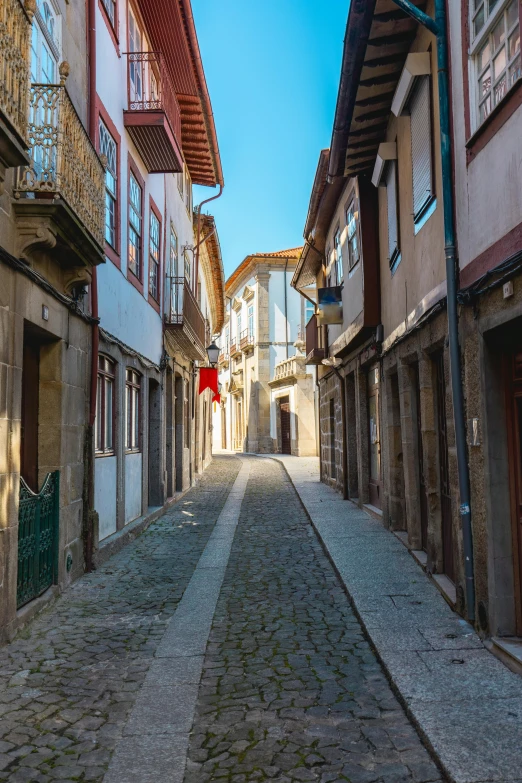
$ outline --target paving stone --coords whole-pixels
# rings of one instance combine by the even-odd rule
[[[438,772],[398,704],[350,606],[339,580],[324,554],[298,498],[282,467],[277,462],[252,458],[251,472],[205,655],[193,731],[191,735],[185,783],[209,783],[214,780],[249,781],[264,779],[287,781],[347,781],[343,768],[350,769],[353,783],[392,783],[400,771],[402,783],[418,783],[419,758],[429,766],[425,773],[439,779]],[[404,726],[404,754],[418,749],[419,757],[410,757],[414,771],[402,763],[401,736]],[[201,754],[211,751],[207,759]]]

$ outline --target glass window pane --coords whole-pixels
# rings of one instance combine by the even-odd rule
[[[97,385],[96,412],[96,443],[95,447],[98,452],[102,449],[102,439],[103,417],[103,378],[98,374]]]
[[[506,50],[504,46],[500,52],[495,58],[493,62],[494,72],[494,80],[498,79],[506,68]]]
[[[521,58],[519,54],[512,64],[509,71],[510,75],[510,85],[514,84],[514,82],[522,77]]]
[[[478,55],[478,63],[479,71],[482,71],[488,64],[490,60],[491,56],[491,52],[489,41],[483,46]]]
[[[495,85],[494,90],[494,105],[496,105],[502,100],[506,93],[506,75],[504,74],[500,81]]]
[[[495,52],[502,44],[505,40],[505,27],[504,20],[502,17],[500,21],[493,30],[492,37],[493,51]]]
[[[510,4],[507,9],[507,21],[508,31],[519,19],[519,0],[513,0]]]
[[[491,14],[498,4],[499,2],[499,0],[488,0],[488,4],[489,14]]]
[[[491,70],[489,67],[484,73],[479,81],[479,94],[481,98],[487,94],[491,88]]]
[[[520,31],[518,26],[510,37],[508,43],[508,56],[510,60],[514,57],[516,53],[520,51]]]
[[[135,388],[133,390],[133,417],[134,421],[133,444],[133,448],[137,448],[139,441],[139,390]]]
[[[475,17],[473,22],[474,30],[474,36],[477,36],[482,29],[484,25],[484,7],[482,6],[480,10]]]
[[[113,444],[113,440],[112,436],[113,432],[113,380],[106,378],[105,383],[105,450],[112,450]]]

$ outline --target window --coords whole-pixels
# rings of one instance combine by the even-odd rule
[[[32,27],[31,38],[31,82],[51,84],[58,82],[57,73],[57,65],[61,58],[60,35],[60,16],[56,13],[52,4],[46,0],[38,0],[36,12]]]
[[[139,433],[141,378],[139,373],[131,369],[127,369],[126,374],[126,429],[125,446],[127,451],[139,451],[140,443]]]
[[[431,117],[431,99],[430,76],[419,78],[410,103],[412,168],[413,180],[413,207],[414,221],[417,222],[422,216],[434,198],[433,175],[432,134]]]
[[[251,342],[254,340],[254,305],[250,304],[248,307],[248,336]]]
[[[191,178],[187,168],[185,168],[185,204],[188,212],[190,213],[192,210],[192,187]]]
[[[97,454],[112,454],[114,450],[113,445],[114,421],[113,415],[115,374],[114,369],[114,363],[105,356],[99,355],[98,362],[95,438],[95,449]]]
[[[353,269],[359,260],[358,224],[358,220],[355,205],[355,200],[353,200],[348,209],[346,214],[348,249],[349,270]]]
[[[134,102],[143,100],[143,68],[144,62],[135,58],[130,58],[129,65],[130,100]],[[142,32],[133,13],[129,9],[129,51],[132,53],[140,53],[144,51],[144,37]]]
[[[305,326],[307,325],[311,318],[315,313],[315,307],[312,302],[308,301],[309,300],[304,300],[304,314]]]
[[[105,9],[107,13],[109,20],[113,28],[115,26],[115,22],[116,0],[102,0]]]
[[[241,334],[242,319],[241,312],[239,312],[238,311],[236,320],[237,330],[237,340],[239,341]]]
[[[141,279],[142,269],[141,253],[142,233],[142,190],[134,174],[130,171],[129,192],[129,221],[128,254],[129,268],[138,279]]]
[[[171,223],[170,232],[170,243],[169,266],[168,275],[172,277],[178,277],[178,238],[174,228]]]
[[[149,292],[154,299],[159,302],[159,278],[160,256],[160,221],[151,208],[150,216],[149,239]]]
[[[511,0],[503,9],[499,0],[473,0],[473,33],[477,40],[478,50],[474,57],[477,83],[478,124],[482,123],[494,108],[504,97],[510,88],[522,75],[520,45],[520,31],[519,4],[518,0]]]
[[[184,174],[185,173],[181,172],[176,174],[178,189],[179,192],[181,197],[183,198],[184,178]]]
[[[335,252],[336,268],[336,272],[337,284],[340,284],[343,278],[343,269],[342,250],[342,246],[340,230],[337,228],[334,239]]]
[[[99,125],[99,152],[107,157],[107,165],[105,173],[105,238],[107,243],[114,249],[116,249],[116,226],[117,222],[116,217],[117,195],[117,144],[102,120],[100,118]]]
[[[184,250],[184,271],[185,277],[190,287],[191,277],[191,266],[189,252],[188,250]]]
[[[230,342],[230,331],[228,325],[225,330],[225,337],[224,352],[227,356],[229,352]]]
[[[398,197],[398,169],[396,160],[392,160],[387,163],[386,178],[387,214],[388,236],[388,258],[391,268],[395,264],[400,254],[399,210]]]

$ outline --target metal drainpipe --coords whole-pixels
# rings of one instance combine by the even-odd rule
[[[200,238],[200,222],[201,210],[204,204],[208,203],[219,198],[222,194],[223,190],[223,184],[220,183],[220,188],[219,192],[215,195],[201,202],[197,208],[198,213],[197,226],[196,252],[195,265],[195,292],[197,297],[198,274],[199,268],[199,262]]]
[[[395,4],[436,36],[437,50],[443,196],[448,322],[451,377],[460,497],[460,511],[465,563],[466,599],[468,619],[474,623],[475,619],[475,603],[473,545],[470,500],[470,483],[466,444],[466,430],[458,326],[457,277],[451,142],[446,5],[446,0],[435,0],[435,20],[421,11],[408,0],[394,0]]]
[[[284,300],[285,322],[285,341],[286,359],[290,358],[289,357],[288,348],[288,330],[287,307],[287,274],[288,258],[285,263],[284,276]]]

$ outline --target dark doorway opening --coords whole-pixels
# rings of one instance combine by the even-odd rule
[[[418,461],[418,471],[420,512],[421,546],[424,551],[427,552],[428,540],[428,507],[423,450],[421,411],[420,381],[418,364],[414,364],[412,369],[413,371],[413,380],[415,395],[415,402],[416,408],[415,412],[416,428],[416,449]]]
[[[449,475],[449,464],[446,401],[446,380],[444,366],[444,356],[442,350],[434,355],[435,369],[436,373],[437,407],[438,440],[439,450],[439,475],[440,495],[442,534],[443,562],[444,573],[453,581],[455,581],[452,512],[451,493]]]
[[[281,450],[283,454],[291,454],[291,442],[290,419],[290,409],[289,396],[280,398],[280,417],[281,439]]]

